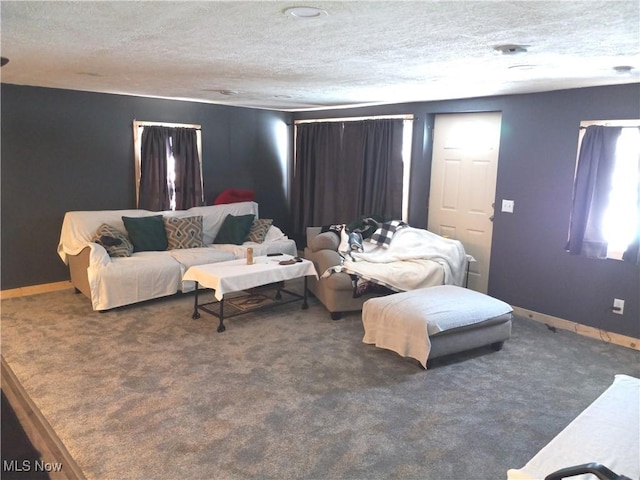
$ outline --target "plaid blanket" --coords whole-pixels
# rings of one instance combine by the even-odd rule
[[[403,228],[408,227],[408,224],[399,220],[391,220],[393,221],[384,222],[374,233],[370,238],[369,241],[376,244],[387,248],[390,244],[394,234],[399,230]]]
[[[392,235],[393,240],[390,244],[382,246],[365,241],[365,252],[361,253],[356,251],[350,252],[352,260],[344,259],[341,264],[329,268],[321,274],[321,278],[325,278],[334,273],[341,272],[356,276],[359,281],[371,281],[399,292],[441,284],[464,285],[468,262],[473,261],[473,257],[467,255],[461,242],[443,237],[423,229],[401,226]],[[374,248],[367,249],[367,243]]]

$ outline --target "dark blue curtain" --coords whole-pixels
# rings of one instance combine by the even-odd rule
[[[403,168],[402,157],[403,119],[373,119],[361,121],[301,123],[297,126],[296,143],[296,154],[292,190],[293,231],[295,236],[304,236],[306,227],[351,222],[365,215],[379,215],[400,219],[402,211],[402,188]]]
[[[343,178],[348,176],[345,166],[340,164],[340,149],[343,130],[343,123],[338,122],[303,123],[297,126],[296,141],[296,154],[292,190],[292,202],[293,230],[295,235],[304,236],[306,226],[322,225],[332,223],[338,223],[338,218],[344,215],[351,215],[350,211],[353,205],[344,204],[339,192],[345,189],[341,185]]]
[[[138,208],[154,211],[170,210],[170,194],[167,179],[167,160],[170,153],[169,138],[171,129],[167,127],[155,126],[148,126],[143,129],[141,140],[141,154],[140,177]]]
[[[197,133],[195,129],[191,128],[174,128],[172,134],[172,149],[175,162],[175,182],[176,210],[182,210],[203,205],[203,198],[200,163],[197,145]]]
[[[612,184],[612,178],[615,165],[615,155],[617,142],[621,132],[622,127],[588,126],[585,132],[581,145],[574,187],[569,237],[566,249],[570,254],[581,254],[589,257],[600,258],[606,258],[607,250],[607,243],[602,229],[604,216],[608,205]]]

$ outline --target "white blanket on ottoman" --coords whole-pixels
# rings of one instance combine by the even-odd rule
[[[467,326],[486,321],[512,312],[512,308],[509,304],[478,292],[451,285],[440,285],[367,300],[363,305],[362,318],[365,334],[362,342],[394,351],[402,356],[416,359],[425,367],[430,352],[431,344],[429,336],[451,329]]]

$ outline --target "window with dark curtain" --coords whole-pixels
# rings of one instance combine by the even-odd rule
[[[140,177],[139,208],[154,211],[170,210],[170,198],[168,178],[168,159],[170,155],[170,128],[158,126],[144,127],[141,140]]]
[[[155,211],[175,209],[181,210],[203,205],[203,196],[199,152],[198,151],[196,130],[191,128],[179,128],[159,126],[145,126],[141,138],[140,171],[139,208]]]
[[[569,253],[594,258],[608,258],[612,242],[617,245],[622,244],[623,257],[614,257],[638,263],[638,237],[640,233],[639,177],[640,161],[637,145],[637,140],[630,142],[636,145],[635,149],[628,149],[629,142],[620,142],[624,128],[598,125],[591,125],[586,128],[581,144],[574,184],[569,236],[566,248]]]
[[[200,160],[197,145],[197,138],[195,129],[183,128],[174,128],[172,135],[172,148],[174,160],[175,176],[175,209],[181,210],[203,205],[203,195],[201,177]]]
[[[383,215],[401,219],[403,168],[402,157],[403,119],[373,119],[360,121],[302,123],[297,125],[296,155],[292,189],[293,230],[295,235],[304,236],[305,227],[350,222],[364,215]]]

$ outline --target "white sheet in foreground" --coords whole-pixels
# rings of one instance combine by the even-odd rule
[[[602,464],[619,475],[624,475],[632,479],[640,479],[640,379],[625,375],[617,374],[612,385],[561,432],[543,448],[521,469],[512,469],[507,472],[507,480],[542,480],[547,475],[562,468],[594,462]],[[572,480],[593,480],[594,475],[571,476]]]

